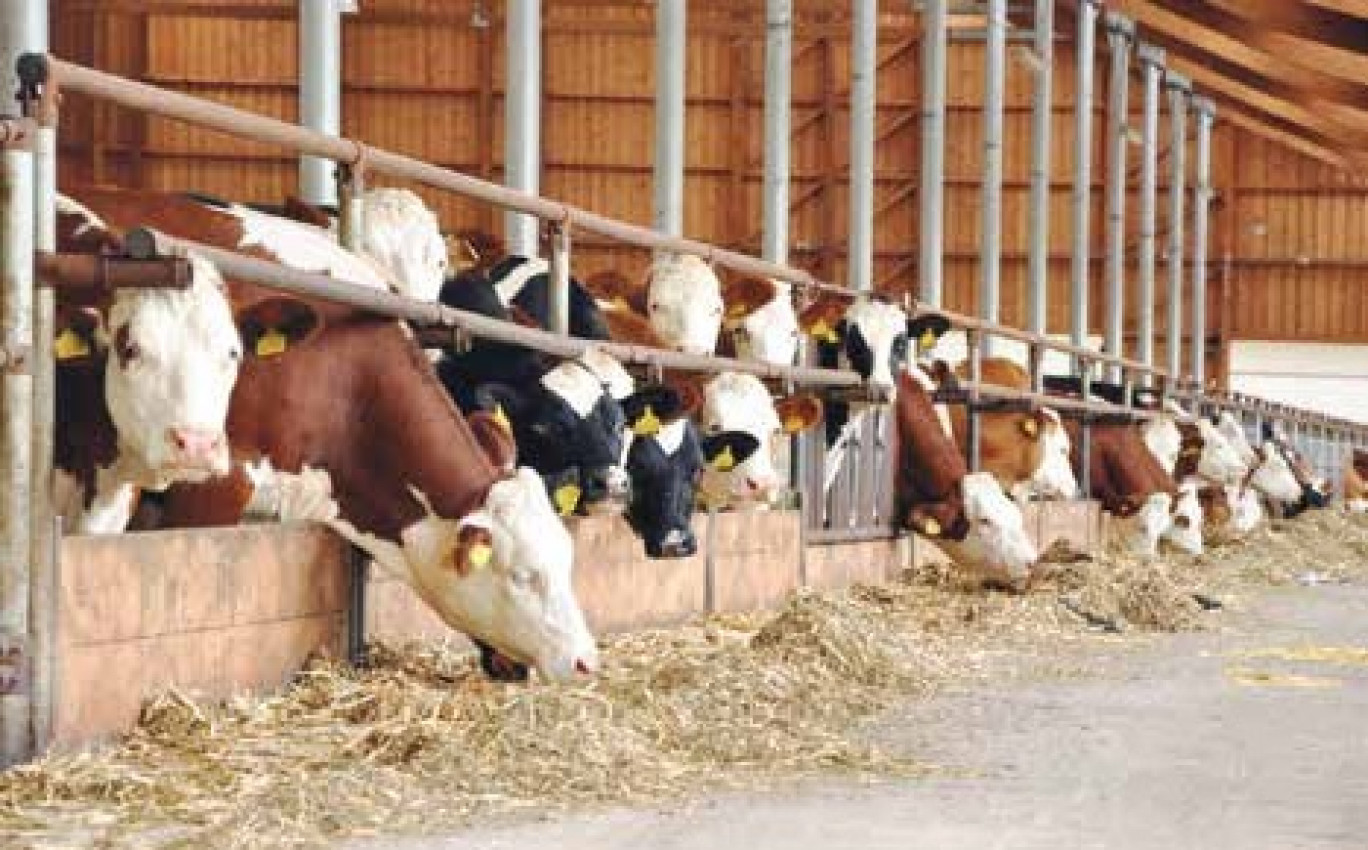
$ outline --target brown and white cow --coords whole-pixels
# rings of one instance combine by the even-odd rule
[[[192,285],[186,290],[122,290],[96,308],[59,305],[55,357],[56,425],[54,439],[54,501],[68,528],[78,533],[117,533],[126,529],[140,490],[162,491],[176,481],[199,480],[228,471],[229,453],[224,423],[243,348],[218,271],[200,258],[191,257]],[[121,242],[94,213],[66,196],[58,196],[58,248],[64,251],[96,253],[121,250]]]
[[[511,472],[513,449],[494,424],[475,431],[450,400],[409,329],[401,323],[338,305],[279,295],[255,286],[229,281],[231,300],[248,353],[232,395],[227,428],[234,451],[251,462],[264,457],[280,471],[326,470],[339,508],[339,528],[383,565],[401,574],[450,625],[493,647],[514,662],[536,666],[544,675],[559,678],[596,666],[596,651],[571,587],[572,543],[549,501],[540,476],[526,468]],[[119,228],[147,224],[184,237],[277,260],[307,262],[313,269],[344,267],[355,261],[328,252],[347,253],[327,239],[311,246],[308,260],[277,254],[243,216],[163,193],[84,189],[76,196]],[[198,516],[221,523],[238,521],[245,506],[238,490],[212,485],[174,488],[168,495],[168,512],[175,514],[178,499],[202,500]]]
[[[1368,513],[1368,452],[1351,448],[1344,464],[1344,479],[1343,484],[1346,509],[1353,513]]]

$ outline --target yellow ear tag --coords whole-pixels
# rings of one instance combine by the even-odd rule
[[[922,529],[923,534],[930,537],[935,537],[941,535],[941,527],[935,518],[927,518],[923,524]]]
[[[624,296],[618,295],[612,301],[613,306],[617,309],[627,311],[631,309],[630,305]]]
[[[493,420],[509,435],[513,434],[511,423],[507,417],[501,405],[496,405],[492,415]]]
[[[652,436],[658,433],[661,429],[661,423],[651,406],[647,405],[644,411],[638,419],[633,423],[632,427],[633,433],[639,436]]]
[[[936,334],[932,329],[928,328],[920,336],[918,342],[920,350],[925,351],[932,349],[937,344],[938,338]]]
[[[804,430],[807,424],[801,417],[795,415],[786,418],[783,423],[783,431],[787,434],[796,434]]]
[[[560,516],[567,516],[573,513],[577,506],[581,495],[581,489],[575,484],[565,484],[555,490],[553,497]]]
[[[1034,438],[1038,432],[1038,422],[1033,418],[1027,418],[1021,421],[1021,429],[1026,436]]]
[[[70,328],[66,328],[57,337],[54,344],[55,359],[64,360],[90,355],[90,347],[86,340]]]
[[[829,343],[835,343],[840,340],[834,329],[825,320],[820,320],[812,326],[809,332],[813,337]]]
[[[725,472],[729,471],[735,467],[736,462],[730,446],[724,446],[721,452],[716,455],[710,463],[710,466],[715,470],[721,472]]]
[[[479,543],[471,546],[467,553],[467,560],[472,567],[478,568],[482,568],[488,565],[492,558],[493,551],[492,546],[486,543]]]
[[[742,303],[736,303],[728,305],[726,313],[728,318],[736,319],[745,316],[748,312],[748,308],[746,304]]]
[[[255,349],[258,357],[267,357],[282,354],[288,346],[288,340],[286,336],[275,329],[270,329],[257,340]]]

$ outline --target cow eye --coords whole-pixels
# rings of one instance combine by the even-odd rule
[[[230,360],[234,362],[239,362],[242,357],[242,349],[235,347],[230,350],[229,355]]]
[[[132,339],[126,338],[120,342],[119,354],[121,359],[126,362],[130,362],[139,358],[142,353],[140,346]]]
[[[657,312],[664,308],[662,306],[659,302],[652,302],[649,306],[650,311]]]

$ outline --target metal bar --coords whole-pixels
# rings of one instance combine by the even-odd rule
[[[1199,388],[1205,385],[1207,260],[1209,205],[1212,197],[1210,149],[1212,127],[1215,117],[1215,106],[1209,98],[1196,97],[1192,103],[1196,118],[1195,172],[1196,190],[1194,198],[1192,248],[1192,315],[1193,319],[1191,361],[1193,378]]]
[[[792,57],[792,0],[766,0],[766,13],[764,124],[764,150],[762,256],[769,261],[782,264],[787,262],[789,241],[791,89]]]
[[[970,376],[968,384],[967,423],[967,456],[968,464],[970,472],[979,472],[981,467],[981,450],[980,385],[982,378],[982,348],[980,335],[975,329],[966,330],[966,345],[970,367]]]
[[[540,143],[541,87],[541,0],[508,0],[506,25],[506,52],[507,72],[505,116],[505,185],[531,195],[538,194],[540,173]],[[511,253],[528,257],[537,255],[539,224],[533,217],[510,212],[505,215],[505,230],[508,249]]]
[[[683,234],[683,222],[685,162],[684,157],[686,109],[686,0],[659,0],[656,4],[656,95],[655,118],[654,199],[653,221],[657,231],[673,236]]]
[[[1140,171],[1137,322],[1136,358],[1148,367],[1154,364],[1154,320],[1157,188],[1160,84],[1163,72],[1164,50],[1143,42],[1137,50],[1144,84]]]
[[[1088,327],[1089,251],[1089,232],[1091,197],[1091,163],[1093,104],[1093,64],[1096,23],[1098,8],[1093,0],[1080,0],[1077,10],[1075,85],[1074,183],[1072,191],[1072,250],[1070,304],[1070,339],[1073,345],[1083,347],[1086,343]],[[1082,369],[1082,360],[1075,358],[1076,369]]]
[[[557,334],[568,335],[570,331],[570,300],[571,238],[568,228],[553,225],[551,245],[551,284],[549,317],[550,331]]]
[[[31,482],[33,406],[33,380],[28,359],[15,359],[0,376],[0,608],[0,767],[7,767],[31,757],[33,751],[30,671],[32,662],[29,626],[32,519]],[[0,150],[0,344],[7,353],[31,352],[33,344],[33,316],[34,178],[33,155],[24,140]]]
[[[946,0],[925,0],[922,13],[922,80],[921,103],[922,129],[920,175],[921,202],[918,250],[919,256],[920,300],[933,307],[939,307],[943,298],[943,229],[944,207],[943,198],[946,95],[947,16]]]
[[[423,327],[458,328],[477,336],[533,347],[559,357],[577,357],[590,348],[598,348],[626,362],[690,371],[739,371],[799,385],[854,390],[863,388],[863,383],[856,372],[778,365],[662,350],[641,346],[576,339],[378,290],[341,281],[327,276],[296,271],[263,260],[162,233],[147,227],[130,231],[125,239],[130,252],[139,257],[177,255],[193,250],[218,266],[226,276],[311,298],[329,300],[414,323]]]
[[[1030,212],[1028,216],[1028,265],[1027,328],[1037,334],[1046,334],[1048,321],[1050,192],[1051,161],[1050,152],[1053,111],[1052,102],[1054,0],[1036,0],[1034,26],[1034,50],[1037,63],[1034,74],[1031,119]]]
[[[341,133],[341,16],[336,0],[300,0],[298,10],[299,88],[299,117],[303,127],[338,137]],[[333,180],[333,163],[326,158],[304,154],[299,161],[299,193],[304,200],[317,204],[336,204],[338,199]]]
[[[341,244],[350,250],[360,250],[363,244],[364,220],[364,206],[362,198],[364,191],[364,171],[359,163],[354,165],[339,164],[336,169],[336,190],[339,201],[338,237]]]
[[[1186,109],[1192,86],[1187,79],[1170,71],[1166,75],[1164,86],[1168,93],[1171,113],[1170,122],[1171,135],[1170,150],[1169,222],[1167,320],[1166,331],[1167,371],[1176,379],[1181,373],[1184,229],[1185,217],[1186,137]]]
[[[88,305],[98,304],[114,295],[116,290],[126,288],[153,288],[186,289],[193,282],[189,262],[181,258],[134,259],[125,257],[72,253],[56,253],[41,249],[34,254],[33,263],[38,286],[63,288],[63,302]]]
[[[989,0],[986,11],[988,38],[985,48],[984,135],[982,206],[982,236],[978,300],[979,314],[986,322],[997,323],[1000,315],[1000,286],[1004,103],[1007,14],[1007,0]],[[995,347],[995,337],[987,336],[979,347],[991,355]]]
[[[847,276],[849,286],[857,291],[870,292],[873,284],[873,216],[874,190],[873,181],[875,142],[877,23],[877,0],[853,0],[851,52],[850,128],[848,214],[849,218]]]
[[[1110,71],[1107,106],[1109,154],[1107,160],[1106,221],[1106,315],[1105,350],[1112,355],[1124,356],[1125,256],[1126,155],[1128,146],[1128,91],[1130,58],[1134,35],[1134,24],[1128,18],[1109,12],[1106,17],[1107,36],[1110,49]],[[1122,371],[1113,365],[1107,369],[1109,380],[1120,382]]]

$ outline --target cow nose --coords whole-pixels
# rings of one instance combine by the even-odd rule
[[[692,556],[696,551],[696,539],[692,532],[687,530],[676,530],[671,532],[660,545],[660,558],[682,558]]]
[[[590,665],[582,659],[576,659],[574,668],[576,673],[588,675],[593,672]]]
[[[222,435],[211,430],[191,428],[169,428],[168,433],[168,440],[180,455],[188,459],[211,459],[221,446],[222,440]]]
[[[582,475],[583,495],[584,501],[589,502],[602,501],[610,495],[610,477],[607,468],[595,468]]]

